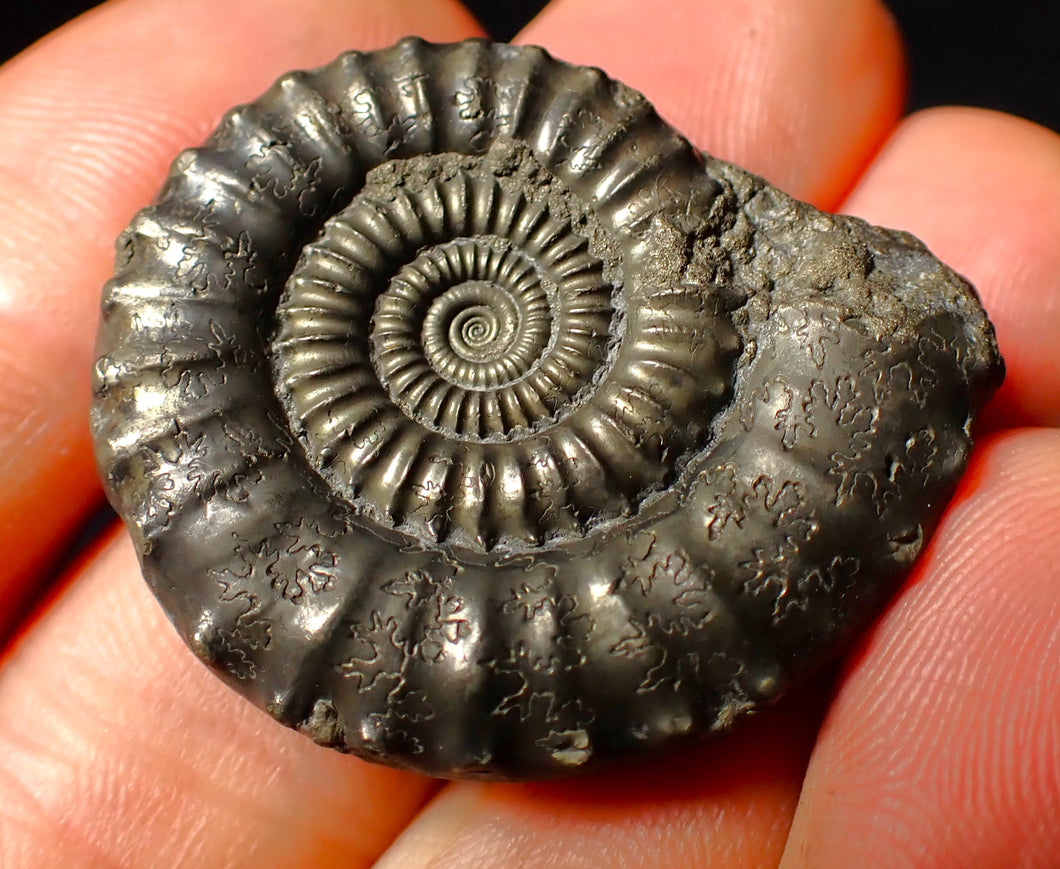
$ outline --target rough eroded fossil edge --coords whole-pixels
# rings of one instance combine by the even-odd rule
[[[148,583],[189,646],[229,683],[280,721],[340,750],[434,775],[544,779],[729,728],[740,716],[774,699],[830,658],[878,611],[931,533],[969,456],[971,417],[1001,382],[1003,368],[992,329],[971,287],[910,236],[815,210],[736,167],[698,153],[659,119],[644,98],[596,71],[556,62],[543,51],[473,41],[440,47],[410,39],[382,52],[348,54],[318,71],[287,74],[258,101],[232,111],[204,146],[178,156],[156,203],[140,212],[119,240],[116,273],[104,291],[92,419],[98,462],[110,499],[130,528]],[[516,420],[496,438],[484,429],[493,417],[454,416],[461,449],[406,462],[415,486],[394,494],[368,458],[352,474],[334,466],[334,450],[363,458],[365,440],[320,420],[304,383],[319,377],[306,331],[332,323],[287,284],[304,245],[355,199],[372,167],[428,194],[463,171],[478,179],[468,202],[523,197],[582,239],[585,265],[613,285],[612,343],[535,433]],[[424,409],[409,399],[394,430],[413,440]],[[554,247],[534,246],[545,285],[562,271]],[[432,244],[444,245],[448,218],[422,231]],[[353,247],[389,244],[363,227]],[[515,220],[512,246],[526,249],[528,234]],[[503,220],[480,218],[492,232]]]

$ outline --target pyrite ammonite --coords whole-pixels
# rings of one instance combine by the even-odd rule
[[[155,204],[140,212],[119,240],[116,273],[105,289],[91,424],[110,500],[129,525],[149,584],[192,649],[252,701],[325,745],[433,775],[547,778],[726,728],[817,668],[876,613],[929,535],[968,458],[970,418],[1002,380],[1002,359],[973,289],[910,236],[815,210],[740,169],[699,153],[630,88],[534,48],[472,41],[440,46],[409,38],[384,51],[346,54],[318,71],[287,73],[259,100],[231,111],[203,146],[180,154]]]

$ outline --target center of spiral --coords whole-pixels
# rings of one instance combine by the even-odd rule
[[[476,306],[464,310],[453,319],[450,328],[450,340],[455,351],[466,357],[480,358],[484,349],[490,355],[501,331],[501,325],[494,311],[484,306]]]
[[[459,238],[422,249],[414,259],[398,270],[376,302],[371,344],[380,382],[387,385],[396,404],[412,418],[431,426],[439,424],[461,436],[483,432],[482,411],[467,412],[484,394],[507,390],[533,373],[544,361],[555,340],[557,287],[552,277],[504,239],[488,236]]]
[[[424,319],[421,338],[426,357],[434,369],[449,382],[476,388],[501,385],[528,362],[518,345],[518,339],[526,334],[525,322],[517,302],[503,287],[489,281],[471,280],[458,285],[442,293],[430,306]]]

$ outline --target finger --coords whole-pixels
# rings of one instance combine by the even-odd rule
[[[137,209],[148,202],[164,178],[166,167],[181,148],[198,143],[231,104],[253,98],[284,70],[324,63],[346,48],[384,45],[409,32],[445,41],[475,34],[475,25],[455,0],[397,0],[383,4],[365,0],[278,0],[265,4],[252,0],[147,0],[111,3],[63,28],[0,70],[0,126],[4,131],[4,148],[0,152],[0,213],[5,217],[0,242],[0,375],[6,389],[0,410],[0,546],[6,557],[0,571],[0,636],[25,605],[49,555],[100,497],[87,435],[88,381],[101,287],[113,268],[113,239]]]
[[[339,866],[369,866],[425,798],[431,786],[429,780],[371,765],[317,746],[305,737],[278,725],[218,681],[183,646],[148,593],[127,536],[113,533],[35,628],[7,656],[0,671],[0,866]]]
[[[541,43],[563,59],[596,65],[645,92],[666,117],[714,153],[747,164],[803,195],[825,202],[847,186],[877,140],[883,137],[896,116],[900,99],[901,65],[897,39],[882,6],[868,2],[843,3],[808,0],[760,3],[694,2],[661,5],[625,0],[607,5],[607,17],[589,0],[555,0],[520,36],[520,41]],[[646,865],[772,866],[777,862],[791,814],[791,800],[800,785],[812,713],[803,720],[802,738],[789,739],[791,722],[767,715],[752,729],[682,759],[581,784],[524,789],[498,785],[458,785],[447,788],[386,855],[383,866],[427,866]],[[689,34],[709,33],[709,51],[702,40],[689,39]]]
[[[690,0],[662,4],[645,0],[614,0],[604,6],[591,0],[555,0],[518,36],[521,42],[538,42],[566,60],[604,67],[611,75],[644,92],[660,112],[699,147],[755,171],[792,194],[825,207],[834,207],[896,122],[904,101],[904,68],[900,40],[890,16],[877,0]]]
[[[449,786],[422,812],[385,855],[374,869],[409,869],[443,866],[447,869],[470,869],[572,866],[587,869],[633,866],[651,869],[676,866],[748,869],[777,866],[817,722],[816,697],[802,698],[767,711],[728,738],[668,757],[581,781],[538,785],[460,784]]]
[[[1060,845],[1060,729],[1060,576],[1054,546],[1060,531],[1060,432],[1026,429],[999,437],[978,452],[963,490],[901,596],[858,653],[829,712],[811,763],[783,865],[786,869],[872,865],[930,869],[959,866],[994,867],[1054,865]]]
[[[1021,119],[982,110],[946,108],[915,114],[900,126],[843,208],[876,223],[907,229],[921,238],[938,256],[969,278],[978,289],[994,324],[1007,368],[1007,379],[991,406],[993,423],[1060,425],[1060,366],[1056,362],[1056,336],[1060,329],[1060,146],[1060,136]]]

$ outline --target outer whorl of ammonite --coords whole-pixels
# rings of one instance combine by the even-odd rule
[[[318,71],[288,74],[256,102],[232,110],[204,146],[179,156],[156,203],[140,212],[120,241],[116,275],[105,290],[92,420],[104,482],[138,545],[146,578],[189,645],[238,689],[279,719],[327,745],[435,775],[527,778],[565,774],[727,727],[825,662],[874,614],[923,545],[965,463],[971,416],[1001,380],[1001,357],[973,290],[909,236],[814,211],[739,169],[701,155],[657,117],[644,98],[596,70],[565,65],[540,50],[473,41],[440,47],[410,38],[383,52],[347,54]]]

